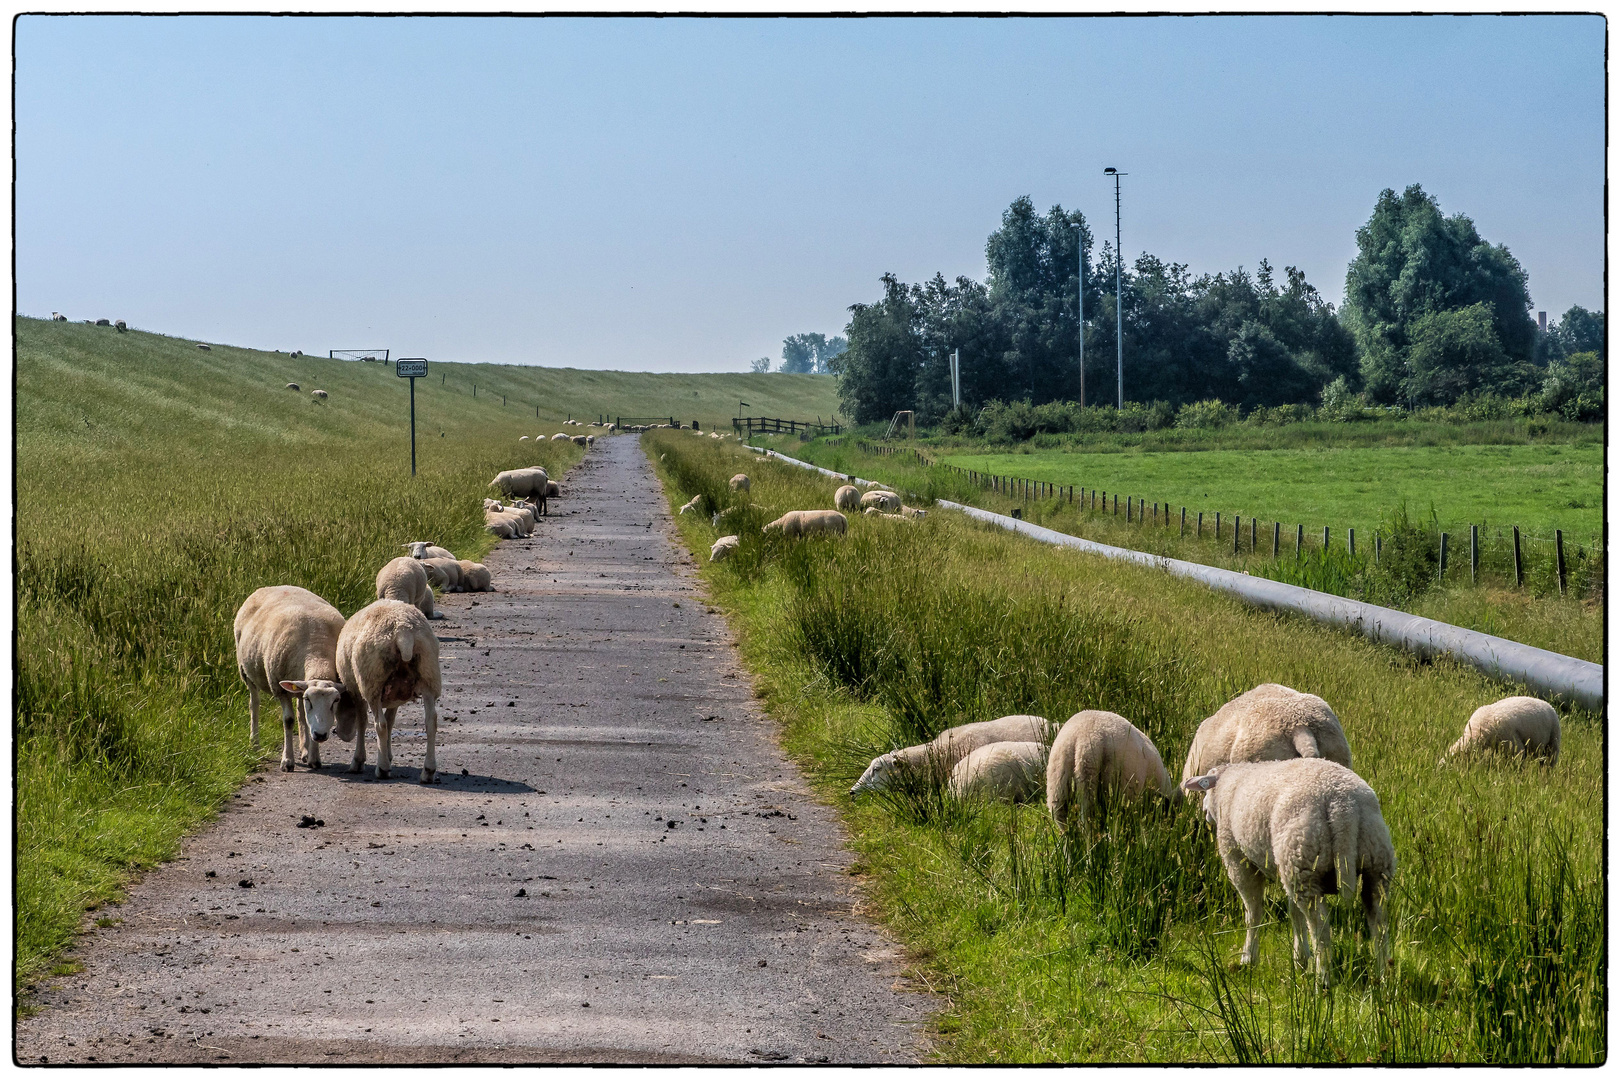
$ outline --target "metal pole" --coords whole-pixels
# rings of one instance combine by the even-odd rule
[[[1114,176],[1116,184],[1116,334],[1117,358],[1117,384],[1118,410],[1123,411],[1123,320],[1122,297],[1122,252],[1120,202],[1120,178],[1123,174],[1112,168],[1106,168],[1104,172]]]
[[[415,377],[410,377],[409,382],[410,386],[411,446],[411,476],[416,476],[416,446],[415,423],[414,392]]]
[[[1086,404],[1083,295],[1084,287],[1084,259],[1083,232],[1081,226],[1077,223],[1076,231],[1077,241],[1077,281],[1077,313],[1080,379],[1080,403],[1083,410]]]

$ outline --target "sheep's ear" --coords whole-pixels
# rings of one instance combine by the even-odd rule
[[[1217,774],[1211,773],[1189,779],[1182,784],[1182,788],[1188,792],[1199,791],[1206,792],[1210,790],[1216,785],[1218,778]]]
[[[308,684],[306,681],[282,680],[279,685],[284,690],[294,693],[301,693],[308,688]]]

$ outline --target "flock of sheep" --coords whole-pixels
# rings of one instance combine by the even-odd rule
[[[791,538],[815,535],[844,535],[847,531],[848,521],[843,511],[860,509],[864,514],[888,519],[909,521],[924,517],[926,510],[904,506],[900,496],[892,491],[876,490],[861,493],[854,485],[842,485],[834,494],[835,509],[797,510],[788,512],[763,526],[762,533],[776,532]],[[726,535],[717,539],[711,547],[711,561],[720,561],[732,555],[740,544],[740,535]],[[732,492],[747,492],[752,484],[748,475],[739,473],[729,480]],[[679,513],[703,512],[701,492],[679,508]],[[737,507],[713,513],[712,522],[716,527]]]

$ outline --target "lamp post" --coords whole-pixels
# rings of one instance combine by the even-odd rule
[[[1085,374],[1084,319],[1083,292],[1084,288],[1084,233],[1082,223],[1076,222],[1077,250],[1077,314],[1080,386],[1080,403],[1082,410],[1086,404]]]
[[[1115,167],[1106,167],[1103,172],[1115,178],[1116,192],[1116,321],[1118,410],[1123,411],[1123,342],[1122,319],[1122,256],[1120,234],[1120,190],[1119,177],[1123,175]]]

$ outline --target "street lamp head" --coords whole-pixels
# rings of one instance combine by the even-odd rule
[[[1106,167],[1103,172],[1106,174],[1112,175],[1117,173],[1117,169],[1113,167]]]

